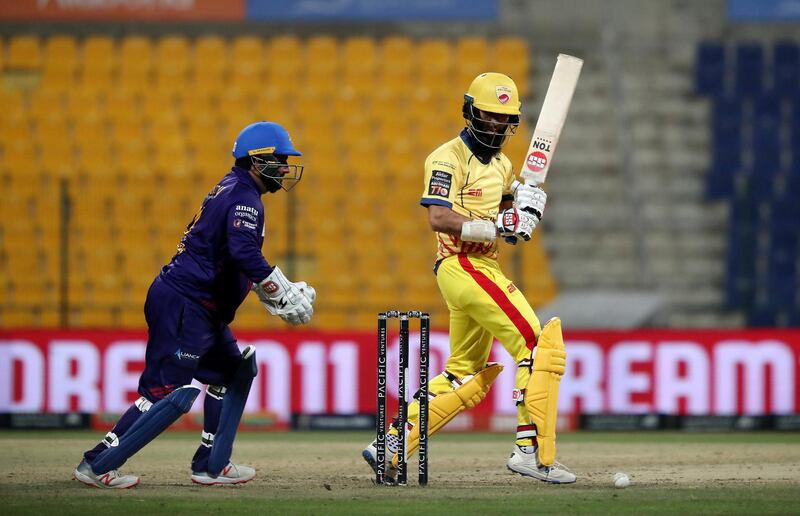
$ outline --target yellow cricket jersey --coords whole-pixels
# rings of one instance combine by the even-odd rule
[[[466,142],[467,133],[464,129],[459,136],[445,143],[431,153],[425,161],[425,184],[420,204],[424,206],[437,205],[445,206],[460,214],[473,219],[482,219],[496,221],[501,200],[512,200],[511,187],[514,177],[510,160],[502,153],[493,156],[487,164],[482,163],[472,152]],[[437,232],[438,247],[437,252],[437,260],[461,253],[481,254],[491,258],[497,258],[497,243],[462,242],[457,236]]]

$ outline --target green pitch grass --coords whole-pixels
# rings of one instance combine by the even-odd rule
[[[512,445],[508,434],[438,434],[430,444],[430,486],[416,487],[416,461],[409,465],[409,487],[375,487],[372,475],[359,453],[372,436],[367,433],[274,433],[241,435],[234,450],[234,460],[258,468],[258,477],[246,485],[233,487],[198,487],[189,482],[189,462],[200,436],[171,432],[157,439],[126,464],[122,471],[141,476],[142,484],[133,490],[113,491],[88,488],[70,478],[83,450],[102,437],[97,432],[0,432],[0,500],[3,514],[114,515],[134,514],[199,515],[218,514],[451,514],[678,514],[797,514],[800,489],[800,433],[576,433],[559,436],[559,458],[579,476],[575,485],[554,486],[509,473],[504,464]],[[612,475],[619,470],[631,476],[632,485],[625,489],[612,488]]]

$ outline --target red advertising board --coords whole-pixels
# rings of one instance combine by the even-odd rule
[[[564,414],[585,413],[746,414],[751,415],[800,413],[800,330],[731,331],[687,331],[647,330],[626,332],[567,332],[568,368],[561,384],[560,408]],[[138,377],[144,364],[145,334],[141,331],[0,331],[0,412],[121,412],[135,399]],[[253,385],[247,411],[273,413],[280,422],[287,422],[291,413],[366,413],[375,411],[376,357],[375,335],[371,333],[295,332],[239,332],[240,344],[256,345],[260,373]],[[473,417],[491,416],[512,421],[516,412],[512,397],[515,365],[497,342],[490,358],[506,365],[488,397],[473,413]],[[448,353],[447,333],[431,332],[431,375],[442,370]],[[392,402],[397,391],[397,335],[389,341],[389,391]],[[412,358],[408,387],[416,390],[416,364]],[[411,332],[412,357],[417,335]]]
[[[245,15],[245,0],[0,0],[0,20],[33,21],[47,20],[52,21],[100,20],[105,21],[153,21],[202,20],[212,21],[227,20],[243,20]]]

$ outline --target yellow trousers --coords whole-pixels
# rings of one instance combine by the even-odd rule
[[[518,364],[515,387],[524,390],[530,376],[530,364],[531,352],[541,331],[540,322],[525,297],[501,271],[497,261],[480,255],[461,254],[444,259],[439,266],[437,274],[438,285],[450,312],[449,336],[450,340],[450,356],[446,363],[445,372],[430,380],[429,389],[432,394],[440,394],[454,390],[457,381],[482,369],[488,360],[494,338],[498,340]],[[518,404],[518,444],[528,444],[533,431],[519,431],[533,428],[524,404]],[[419,414],[418,406],[415,402],[409,406],[408,419],[414,425]]]

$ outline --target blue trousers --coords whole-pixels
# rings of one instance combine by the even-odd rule
[[[180,294],[157,277],[149,289],[145,305],[145,315],[148,326],[148,336],[144,370],[140,378],[138,390],[139,394],[154,404],[179,386],[189,384],[194,378],[206,385],[227,386],[242,359],[240,350],[228,325],[219,321],[204,307]],[[207,395],[204,402],[204,433],[213,434],[218,427],[222,401]],[[142,413],[138,406],[132,405],[123,415],[111,431],[117,438],[121,438]],[[210,448],[207,443],[200,446],[192,460],[192,470],[196,472],[205,471]],[[89,463],[108,446],[103,441],[83,454]]]

